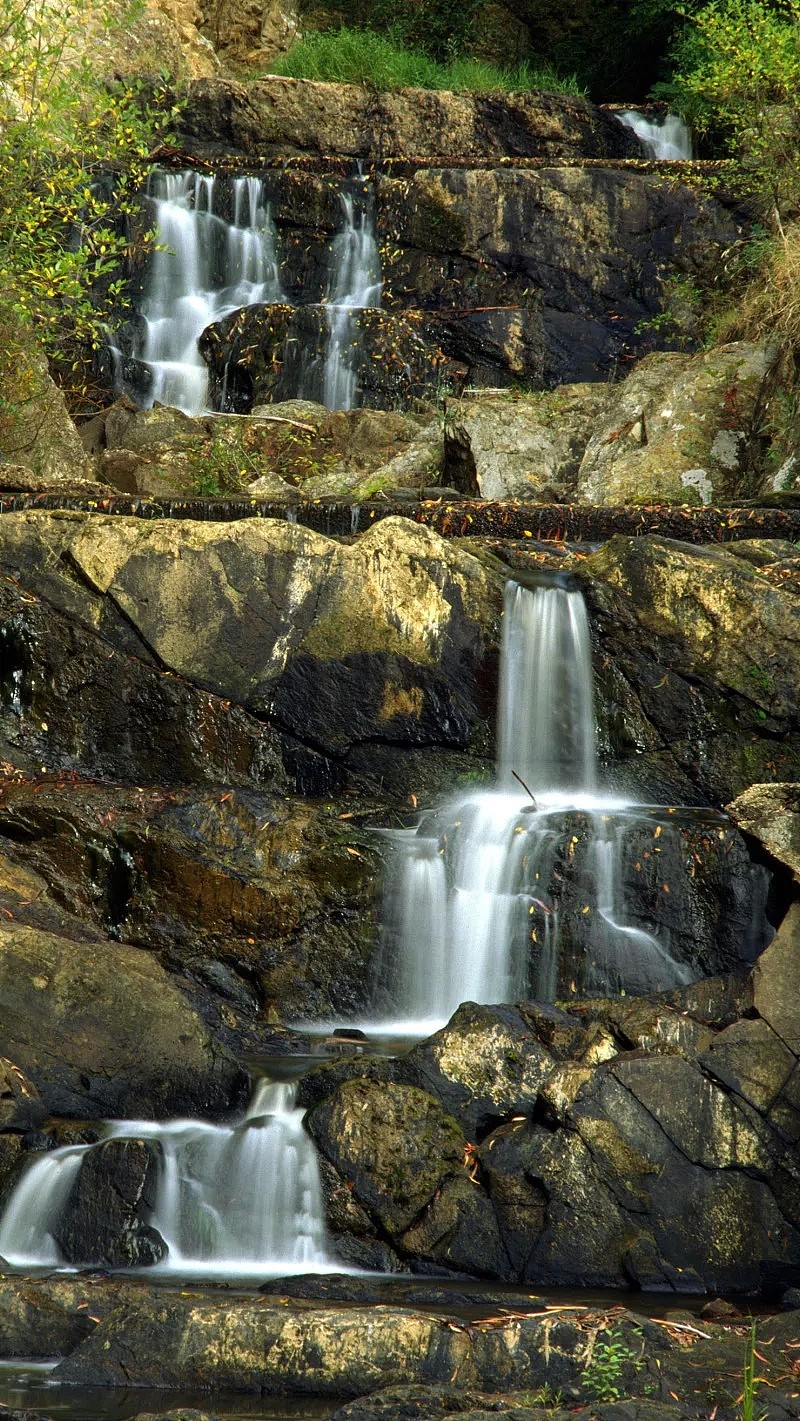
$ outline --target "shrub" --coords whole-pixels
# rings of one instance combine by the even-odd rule
[[[109,30],[99,8],[93,11],[73,0],[0,0],[0,266],[4,274],[4,303],[10,320],[35,327],[37,337],[69,383],[80,385],[88,370],[86,352],[102,343],[102,328],[121,296],[121,264],[127,248],[125,225],[146,171],[156,125],[156,99],[139,85],[104,80],[92,71],[83,37],[86,29]]]
[[[800,164],[798,156],[800,73],[800,0],[783,0],[777,5],[765,0],[712,0],[693,16],[672,50],[673,77],[660,91],[679,109],[697,132],[708,136],[718,149],[733,154],[745,170],[748,188],[760,199],[763,211],[780,222],[781,212],[797,207],[800,200]]]

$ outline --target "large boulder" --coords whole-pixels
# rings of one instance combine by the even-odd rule
[[[78,1119],[107,1116],[161,1118],[178,1113],[204,1114],[225,1111],[244,1102],[248,1087],[247,1076],[221,1048],[154,958],[136,949],[103,941],[72,941],[35,928],[7,924],[0,929],[0,1013],[4,1022],[6,1048],[35,1086],[49,1112]]]
[[[16,489],[79,489],[94,482],[96,473],[87,457],[75,426],[68,413],[63,394],[50,376],[47,359],[32,334],[14,328],[6,317],[0,317],[0,336],[3,346],[0,374],[4,409],[0,418],[0,486]]]
[[[676,354],[654,354],[642,360],[616,393],[604,418],[598,420],[586,447],[577,481],[576,501],[610,505],[639,502],[719,503],[753,495],[758,489],[761,432],[765,407],[776,371],[777,347],[765,347],[741,342],[715,348],[693,357]]]
[[[537,394],[491,392],[451,403],[447,411],[445,482],[488,499],[530,498],[543,502],[571,502],[603,505],[669,503],[720,503],[752,496],[759,488],[763,415],[775,378],[777,349],[737,342],[696,356],[674,353],[651,354],[642,359],[619,385],[566,385]]]
[[[512,1007],[462,1006],[443,1030],[396,1061],[366,1057],[322,1066],[305,1077],[300,1095],[311,1106],[310,1127],[328,1161],[405,1258],[536,1284],[744,1291],[786,1286],[800,1260],[800,1197],[795,1152],[800,1130],[797,1004],[797,926],[800,910],[794,908],[749,975],[692,984],[661,996],[576,1002],[570,1014],[530,1003]],[[418,1180],[420,1194],[413,1197],[404,1175],[399,1203],[418,1210],[410,1227],[392,1212],[386,1151]],[[430,1127],[437,1102],[463,1130],[461,1169],[455,1144],[448,1161]]]
[[[46,591],[49,605],[84,627],[96,628],[108,644],[200,688],[268,724],[281,739],[287,767],[301,789],[339,782],[375,751],[396,765],[386,773],[408,775],[411,762],[400,763],[401,746],[416,752],[486,750],[484,684],[494,659],[502,576],[426,529],[400,519],[385,519],[348,546],[287,522],[253,519],[226,525],[27,513],[0,520],[0,563],[35,594]],[[9,679],[24,721],[32,720],[37,738],[61,735],[48,713],[53,691],[36,664],[45,653],[16,622],[6,635],[18,654],[20,675]],[[165,769],[160,778],[174,781],[182,776]]]
[[[445,431],[445,482],[469,494],[478,494],[484,499],[499,500],[523,498],[546,502],[568,502],[572,498],[583,453],[596,424],[615,395],[612,386],[587,384],[560,387],[554,391],[522,395],[517,392],[480,394],[448,403]]]
[[[430,1095],[413,1087],[379,1084],[361,1079],[346,1082],[311,1113],[308,1124],[319,1149],[351,1183],[357,1198],[391,1236],[402,1234],[416,1219],[448,1178],[457,1177],[463,1168],[465,1140],[456,1123]]]
[[[265,402],[285,403],[299,397],[322,402],[326,386],[326,355],[331,337],[326,306],[311,304],[296,307],[275,304],[244,307],[206,328],[199,341],[200,351],[210,370],[211,399],[231,410],[246,411]],[[367,308],[353,310],[343,342],[342,364],[355,373],[359,405],[372,409],[395,410],[435,396],[441,384],[463,384],[467,367],[449,360],[438,347],[439,330],[435,319],[415,310],[400,312]]]
[[[156,1230],[146,1222],[147,1213],[153,1206],[158,1165],[155,1150],[149,1142],[128,1139],[109,1141],[87,1151],[83,1157],[77,1177],[63,1205],[52,1233],[66,1263],[109,1267],[146,1266],[160,1261],[167,1253],[167,1246]]]

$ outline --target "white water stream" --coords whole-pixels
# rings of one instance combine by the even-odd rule
[[[141,309],[142,327],[131,354],[149,373],[148,388],[136,394],[147,407],[157,403],[178,407],[188,414],[203,413],[209,407],[209,374],[197,343],[206,327],[242,307],[288,301],[281,285],[277,234],[262,180],[253,176],[220,179],[190,171],[171,173],[155,170],[148,180],[147,195],[152,205],[156,246],[148,269]],[[357,401],[358,332],[356,312],[381,305],[381,268],[372,207],[360,194],[341,193],[342,227],[331,246],[331,271],[325,303],[327,331],[326,354],[314,394],[330,409],[350,409]],[[302,354],[298,362],[301,384],[310,367]],[[123,360],[115,346],[112,351],[119,372]]]
[[[143,402],[149,406],[156,402],[176,406],[193,415],[204,411],[208,404],[208,369],[199,352],[198,339],[204,328],[240,307],[283,300],[277,256],[276,234],[260,178],[242,176],[231,180],[233,210],[230,220],[220,213],[222,189],[219,179],[193,172],[173,173],[155,171],[148,180],[148,195],[153,205],[157,247],[151,260],[142,307],[143,331],[133,355],[149,369],[152,380]]]
[[[626,834],[652,822],[652,811],[597,792],[596,749],[589,628],[582,594],[559,586],[528,590],[511,581],[506,587],[498,724],[498,788],[464,796],[425,816],[417,829],[388,832],[393,847],[385,888],[380,995],[385,1003],[384,1031],[421,1036],[441,1026],[462,1001],[499,1002],[525,999],[554,1000],[559,980],[564,860],[571,861],[581,831],[590,841],[588,877],[594,885],[590,901],[581,905],[582,988],[588,992],[668,990],[692,979],[689,968],[671,957],[667,933],[658,935],[632,923],[623,883]]]
[[[677,115],[668,113],[658,118],[651,118],[637,110],[625,110],[616,114],[620,121],[632,130],[649,151],[652,156],[659,160],[691,160],[693,156],[691,133],[684,121]]]
[[[328,340],[323,383],[323,402],[328,409],[348,410],[354,407],[357,389],[358,331],[355,316],[358,310],[380,307],[382,287],[380,258],[371,209],[363,204],[357,207],[352,194],[341,194],[345,226],[333,243],[333,271],[326,304]]]
[[[233,1125],[217,1125],[195,1120],[180,1120],[164,1123],[132,1120],[109,1122],[103,1139],[151,1140],[157,1147],[158,1181],[152,1216],[148,1221],[168,1244],[168,1257],[147,1271],[170,1276],[248,1277],[321,1268],[335,1272],[339,1266],[327,1258],[324,1219],[316,1151],[302,1124],[303,1112],[295,1108],[295,1085],[261,1080],[244,1119]],[[69,1146],[34,1157],[16,1186],[0,1220],[0,1256],[15,1267],[64,1266],[52,1233],[88,1152],[98,1145]]]

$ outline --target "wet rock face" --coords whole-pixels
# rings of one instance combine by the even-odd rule
[[[302,1083],[305,1101],[317,1100],[309,1119],[323,1151],[402,1256],[510,1279],[549,1284],[737,1291],[786,1285],[800,1261],[800,1220],[795,1153],[799,1131],[800,1029],[796,1010],[798,909],[793,910],[747,980],[705,982],[659,997],[576,1004],[574,1015],[532,1005],[502,1008],[463,1006],[444,1030],[397,1061],[360,1059],[315,1070]],[[376,1161],[379,1141],[359,1148],[357,1169],[353,1163],[353,1126],[345,1102],[363,1101],[355,1129],[366,1138],[387,1099],[393,1099],[392,1150],[396,1158],[413,1158],[420,1132],[408,1101],[421,1095],[430,1113],[438,1100],[467,1137],[460,1169],[437,1150],[437,1186],[410,1228],[373,1203],[386,1186]]]
[[[240,1054],[263,1050],[263,1019],[353,1017],[364,1011],[371,990],[382,840],[368,827],[385,819],[386,808],[352,798],[318,804],[221,788],[204,793],[104,787],[71,779],[6,784],[0,796],[0,903],[16,923],[80,940],[90,933],[114,955],[118,941],[141,948],[143,965],[155,954],[211,1030]],[[8,1105],[0,1117],[0,1126],[15,1129],[37,1124],[45,1112],[31,1082],[23,1089],[20,1068],[8,1065]]]
[[[316,305],[297,308],[271,305],[247,307],[206,328],[200,340],[200,351],[211,372],[211,400],[216,406],[248,413],[256,404],[291,401],[298,397],[320,402],[324,394],[324,366],[329,337],[325,307]],[[343,358],[356,373],[361,408],[388,410],[411,407],[424,398],[435,398],[439,387],[460,388],[468,373],[468,366],[457,357],[450,359],[440,347],[438,324],[421,312],[398,313],[367,309],[355,311]]]
[[[587,590],[594,631],[601,733],[620,783],[663,801],[723,804],[756,781],[784,780],[800,767],[800,739],[795,691],[798,677],[798,624],[795,586],[796,556],[779,545],[775,557],[752,560],[746,543],[695,549],[660,538],[614,538],[582,564],[592,580]]]
[[[361,404],[393,410],[465,385],[499,387],[522,382],[532,389],[576,381],[607,382],[653,345],[645,323],[662,308],[659,272],[668,269],[695,278],[712,269],[722,249],[736,238],[736,228],[722,207],[658,175],[612,168],[461,166],[419,167],[401,179],[379,169],[370,186],[382,256],[383,310],[363,310],[354,317],[350,356],[357,369]],[[343,222],[336,182],[329,174],[266,171],[263,178],[282,242],[282,283],[295,305],[246,308],[209,327],[200,344],[217,398],[238,412],[262,400],[320,399],[328,333],[324,302],[330,286],[330,243]],[[754,353],[735,362],[709,359],[690,378],[713,402],[736,387],[736,398],[722,410],[724,428],[737,439],[721,439],[708,470],[712,487],[716,469],[730,482],[730,449],[737,468],[744,458],[753,413],[751,396],[769,363]],[[645,375],[631,398],[649,409],[654,377]],[[672,403],[685,404],[689,396],[678,391]],[[608,496],[594,501],[614,502],[611,473]],[[690,358],[674,356],[682,371]],[[602,439],[599,460],[609,462]]]
[[[86,1154],[76,1180],[57,1221],[54,1236],[66,1263],[119,1267],[152,1265],[165,1256],[168,1248],[157,1231],[146,1223],[146,1213],[153,1205],[157,1163],[152,1145],[138,1140],[119,1140],[100,1145]]]

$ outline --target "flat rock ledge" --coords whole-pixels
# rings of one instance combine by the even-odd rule
[[[650,1316],[555,1305],[529,1295],[509,1293],[506,1307],[488,1315],[455,1316],[441,1309],[315,1305],[280,1296],[224,1298],[187,1290],[178,1296],[140,1284],[90,1277],[76,1280],[0,1279],[0,1341],[4,1348],[39,1355],[60,1348],[68,1353],[54,1371],[55,1382],[75,1385],[209,1389],[327,1398],[340,1421],[370,1421],[374,1417],[444,1418],[449,1415],[506,1411],[521,1418],[582,1404],[593,1415],[614,1421],[603,1376],[611,1348],[616,1358],[613,1380],[620,1416],[706,1414],[712,1389],[722,1415],[733,1412],[741,1380],[741,1359],[750,1321],[737,1315],[723,1324],[664,1309]],[[772,1420],[797,1414],[798,1382],[793,1368],[800,1331],[800,1314],[796,1311],[765,1319],[757,1328],[765,1414]],[[347,1397],[367,1399],[342,1406]]]

